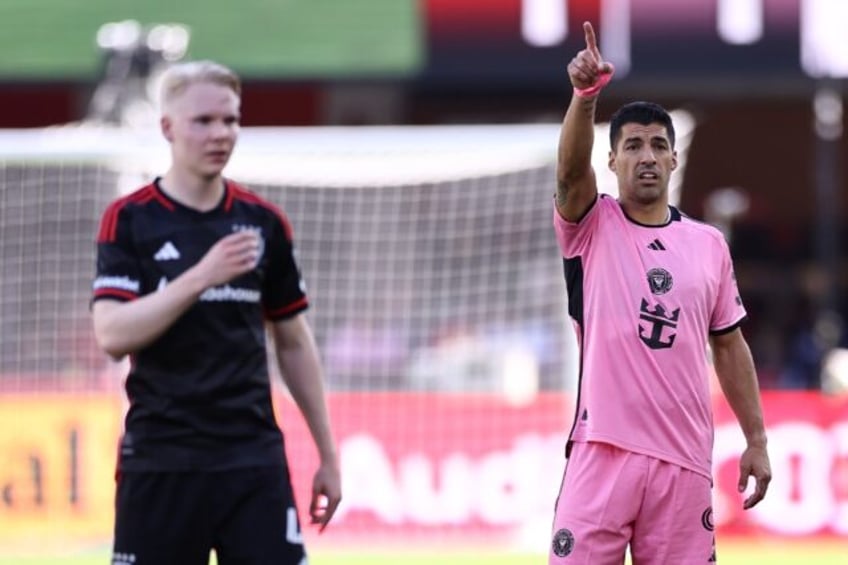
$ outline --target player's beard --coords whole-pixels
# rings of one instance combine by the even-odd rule
[[[654,204],[666,197],[668,187],[666,179],[659,177],[654,183],[646,184],[641,181],[637,178],[633,180],[628,191],[630,198],[635,202],[641,205],[649,205]]]

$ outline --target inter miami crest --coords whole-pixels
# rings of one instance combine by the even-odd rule
[[[552,542],[552,550],[555,555],[559,557],[564,557],[570,554],[573,550],[575,541],[574,536],[571,531],[563,527],[562,529],[558,530],[554,536]]]
[[[669,272],[661,268],[653,268],[647,272],[647,281],[652,294],[657,295],[662,295],[668,292],[673,287],[673,277]]]

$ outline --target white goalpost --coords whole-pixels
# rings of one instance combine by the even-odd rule
[[[323,358],[348,490],[336,529],[352,538],[378,534],[402,543],[420,536],[483,538],[496,532],[507,543],[545,546],[550,510],[562,468],[561,444],[570,424],[568,397],[576,383],[576,347],[568,319],[562,265],[551,226],[558,124],[517,125],[336,128],[244,128],[227,175],[280,206],[289,217],[312,305],[308,312]],[[168,166],[168,146],[156,130],[112,128],[84,124],[34,130],[0,131],[0,415],[4,398],[65,392],[85,395],[114,394],[120,383],[111,364],[93,346],[88,309],[95,254],[94,238],[101,212],[111,200],[150,181]],[[312,449],[299,422],[289,421],[287,445],[295,476],[305,478]],[[680,163],[670,199],[677,204],[694,123],[690,114],[674,111]],[[606,166],[608,143],[605,123],[597,128],[593,160],[603,192],[615,193],[614,179]],[[102,474],[114,461],[81,459],[76,474]],[[109,535],[107,518],[92,517],[91,535]],[[15,444],[10,432],[0,432],[0,446]],[[386,491],[397,497],[399,507],[387,499]],[[528,461],[535,467],[526,483]],[[83,482],[91,489],[112,487]]]
[[[550,226],[551,196],[555,189],[553,171],[559,124],[529,124],[497,126],[270,128],[245,128],[226,174],[283,207],[294,225],[301,262],[314,299],[317,331],[327,353],[334,387],[382,386],[456,390],[512,386],[493,374],[511,363],[538,363],[542,389],[573,385],[565,370],[571,352],[562,343],[564,289]],[[93,239],[99,215],[109,200],[137,188],[165,170],[169,159],[167,145],[156,129],[126,129],[82,124],[41,129],[0,131],[0,233],[4,275],[0,279],[0,311],[2,322],[2,372],[13,373],[91,371],[94,361],[85,327],[88,287],[93,268]],[[680,166],[670,190],[673,205],[678,202],[686,155],[694,124],[689,113],[675,111]],[[615,194],[614,176],[606,168],[607,124],[598,125],[593,160],[602,191]],[[439,362],[450,363],[454,372],[463,356],[476,376],[458,379],[440,376]],[[434,341],[453,332],[457,338],[448,353],[431,351]],[[518,350],[513,361],[498,358],[511,351],[498,343],[512,334]],[[460,331],[485,336],[486,345],[460,340]],[[350,342],[354,333],[366,343]],[[520,347],[529,348],[523,362]]]

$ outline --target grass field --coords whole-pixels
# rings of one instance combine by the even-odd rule
[[[848,539],[841,541],[789,542],[769,540],[719,543],[718,562],[723,565],[845,565],[848,561]],[[310,557],[310,565],[470,565],[543,565],[547,563],[546,556],[539,554],[525,554],[455,551],[451,552],[427,552],[365,553],[347,554],[342,552],[316,553]],[[108,554],[101,551],[91,553],[65,557],[53,555],[39,557],[5,556],[0,552],[0,565],[109,565]]]

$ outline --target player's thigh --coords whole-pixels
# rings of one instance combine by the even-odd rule
[[[666,462],[656,461],[656,470],[652,472],[642,509],[636,521],[631,549],[634,565],[658,565],[672,563],[710,563],[715,561],[715,548],[713,527],[711,482],[708,477]]]
[[[575,443],[570,456],[557,502],[549,556],[549,565],[621,565],[624,561],[625,551],[632,533],[632,522],[635,517],[644,484],[644,464],[641,457],[606,444],[596,443]]]
[[[214,543],[219,565],[299,565],[306,562],[303,541],[294,498],[287,470],[283,467],[261,467],[221,473],[218,501],[216,534]]]
[[[208,565],[211,547],[211,525],[208,519],[208,496],[204,477],[186,473],[156,472],[131,472],[120,474],[117,483],[115,506],[115,522],[112,565]]]

